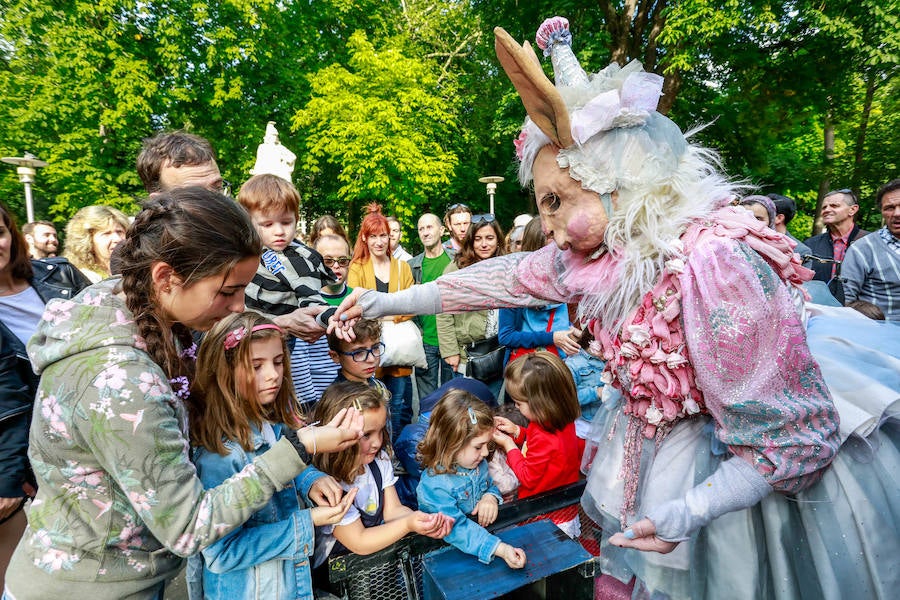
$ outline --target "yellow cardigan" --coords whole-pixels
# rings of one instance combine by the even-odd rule
[[[352,288],[377,289],[376,278],[374,272],[374,268],[371,258],[363,262],[354,261],[350,264],[346,280],[347,285]],[[389,293],[400,291],[411,287],[415,284],[409,263],[390,257],[390,277],[388,283]],[[410,367],[387,367],[376,372],[376,377],[383,375],[398,377],[409,375],[413,372]],[[393,317],[394,323],[412,319],[413,315],[402,315]]]

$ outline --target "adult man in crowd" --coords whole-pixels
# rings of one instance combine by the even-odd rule
[[[401,244],[402,234],[402,228],[401,224],[397,218],[389,215],[386,219],[389,225],[389,241],[392,257],[407,262],[412,259],[412,255],[403,248]]]
[[[202,137],[181,131],[159,133],[151,138],[145,139],[137,160],[136,168],[146,190],[150,194],[182,187],[197,186],[223,193],[229,192],[216,162],[213,148],[209,141]],[[323,335],[325,330],[315,317],[329,307],[319,298],[321,304],[299,308],[290,314],[279,317],[278,324],[294,336],[311,343]],[[321,257],[313,251],[316,259],[321,261]]]
[[[460,249],[471,222],[472,213],[470,208],[466,205],[461,203],[457,203],[449,206],[444,218],[444,225],[450,234],[450,238],[443,244],[444,248],[453,250],[454,252]]]
[[[854,216],[859,210],[858,202],[854,193],[849,188],[829,192],[824,198],[821,214],[826,231],[821,234],[807,238],[805,242],[815,257],[826,259],[826,263],[813,260],[810,266],[815,272],[814,279],[828,282],[841,272],[838,268],[844,257],[849,246],[868,233],[855,224]]]
[[[22,232],[28,245],[29,253],[32,259],[43,259],[57,256],[57,252],[59,244],[57,234],[55,227],[51,222],[42,220],[25,224],[22,228]]]
[[[215,159],[215,154],[209,141],[199,136],[181,131],[159,133],[153,137],[144,140],[142,148],[137,158],[137,172],[148,194],[181,187],[196,186],[223,193],[228,192]]]
[[[799,254],[802,258],[811,254],[810,248],[805,244],[797,239],[788,231],[787,226],[795,216],[797,210],[795,201],[789,197],[774,193],[766,194],[774,203],[776,210],[774,229],[779,232],[787,236],[797,244],[794,249],[795,253]]]
[[[841,275],[844,282],[845,301],[863,300],[879,306],[888,321],[900,321],[900,179],[894,179],[881,187],[878,191],[876,198],[885,226],[860,240],[847,251],[842,267]]]
[[[441,243],[443,228],[437,215],[426,213],[418,221],[418,234],[425,251],[412,258],[409,262],[416,284],[432,281],[441,275],[455,254],[454,250],[445,248]],[[419,398],[423,398],[454,377],[454,371],[441,357],[439,349],[435,315],[423,315],[418,318],[423,331],[423,340],[428,370],[415,369],[416,384]]]

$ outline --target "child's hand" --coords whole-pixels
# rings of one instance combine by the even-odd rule
[[[308,451],[313,454],[321,452],[337,452],[356,444],[363,433],[364,423],[362,414],[353,407],[340,410],[330,422],[324,426],[302,428],[298,432],[298,437]]]
[[[512,438],[498,429],[494,429],[492,433],[492,440],[508,454],[512,449],[516,448],[516,444]]]
[[[519,569],[524,567],[527,559],[524,551],[520,548],[515,548],[508,544],[501,542],[495,551],[494,554],[504,560],[510,568]]]
[[[344,491],[333,477],[329,475],[325,475],[316,479],[311,486],[308,493],[310,499],[318,506],[327,506],[331,507],[336,506],[341,499]]]
[[[494,419],[494,424],[496,428],[514,438],[518,438],[520,431],[520,427],[505,417],[495,416]]]
[[[338,338],[349,342],[355,340],[355,334],[353,330],[353,326],[362,316],[362,309],[357,304],[358,299],[364,292],[371,291],[361,288],[355,288],[349,295],[345,297],[336,311],[329,319],[327,333],[335,332]]]
[[[321,506],[310,509],[312,521],[314,526],[333,525],[339,523],[343,518],[351,505],[358,491],[358,488],[351,488],[335,506]]]
[[[455,520],[442,513],[429,514],[419,511],[414,511],[407,516],[407,524],[410,531],[436,539],[440,539],[446,536],[451,530]]]
[[[479,525],[486,527],[495,521],[498,515],[499,507],[499,501],[493,494],[484,494],[475,507],[472,513],[473,516],[477,516]]]

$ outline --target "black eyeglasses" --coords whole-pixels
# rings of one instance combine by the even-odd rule
[[[342,267],[345,267],[349,265],[351,261],[351,257],[340,257],[336,258],[327,257],[323,258],[323,262],[327,267],[331,268],[336,264]]]
[[[338,353],[352,358],[353,362],[364,362],[368,360],[370,356],[378,358],[383,354],[385,347],[384,343],[380,342],[368,348],[361,348],[350,352],[338,351]]]
[[[473,215],[471,222],[472,225],[475,225],[483,223],[492,223],[496,220],[493,214],[486,213],[486,214]]]

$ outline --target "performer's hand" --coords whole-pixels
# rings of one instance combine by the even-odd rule
[[[632,548],[643,551],[651,551],[666,554],[674,550],[679,542],[670,542],[659,539],[656,535],[656,528],[652,521],[645,518],[635,523],[624,531],[613,535],[609,540],[609,544],[625,548]]]

